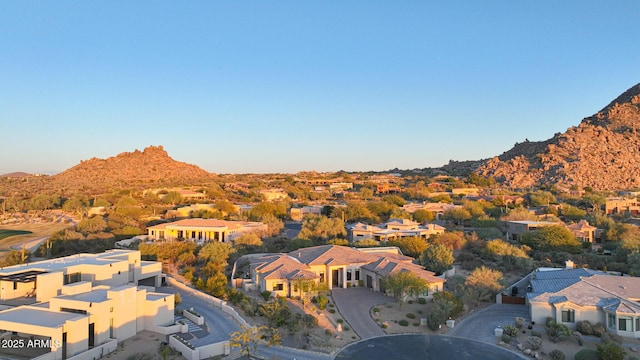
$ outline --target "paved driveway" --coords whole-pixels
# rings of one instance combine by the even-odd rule
[[[394,301],[394,299],[364,287],[353,287],[348,289],[336,288],[331,291],[334,302],[338,310],[344,319],[361,339],[386,335],[380,327],[371,317],[369,311],[372,307]]]
[[[480,341],[491,344],[495,344],[495,336],[494,329],[499,326],[504,327],[504,325],[513,324],[516,317],[522,317],[529,320],[529,310],[528,306],[521,305],[501,304],[494,304],[471,315],[460,322],[455,324],[455,327],[448,332],[447,335]]]

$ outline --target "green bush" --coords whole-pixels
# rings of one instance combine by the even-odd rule
[[[527,338],[527,343],[528,343],[531,350],[538,350],[540,347],[542,343],[542,339],[539,337],[533,336],[531,336]]]
[[[343,326],[343,328],[344,331],[349,331],[350,329],[351,328],[347,325]]]
[[[503,330],[504,334],[506,334],[511,337],[516,337],[518,333],[518,329],[516,326],[512,325],[505,325]]]
[[[268,301],[271,295],[271,291],[265,290],[260,293],[264,300],[267,301]]]
[[[507,334],[502,333],[504,334],[502,335],[501,339],[504,343],[509,344],[511,342],[512,338],[512,337]]]
[[[412,313],[408,313],[407,312],[406,317],[410,319],[415,319],[416,317],[416,315]]]
[[[328,312],[332,314],[336,313],[336,310],[332,309],[329,309]]]
[[[526,320],[522,317],[516,317],[515,320],[514,324],[516,328],[520,329],[524,327],[525,321]]]
[[[576,353],[574,357],[575,360],[600,360],[599,356],[597,351],[589,349],[583,349]]]
[[[419,299],[418,297],[418,303],[423,305],[427,303],[427,300],[424,298],[420,297]]]
[[[593,335],[593,325],[587,320],[583,320],[585,321],[580,321],[576,322],[576,331],[577,331],[584,335]]]
[[[603,323],[599,323],[599,322],[592,326],[592,335],[596,336],[597,337],[602,337],[603,334],[607,333],[606,328]]]
[[[319,309],[322,310],[326,309],[327,305],[328,305],[329,301],[327,297],[323,295],[318,295],[316,298],[316,302]]]
[[[626,353],[625,349],[620,344],[613,342],[607,342],[605,343],[597,344],[597,353],[601,360],[624,360]]]
[[[560,350],[556,349],[549,353],[549,356],[551,360],[565,360],[566,358],[565,354]]]
[[[340,318],[336,320],[338,324],[339,322],[341,325],[344,321],[344,320]]]
[[[380,312],[380,309],[378,307],[374,307],[373,310],[373,312]]]
[[[401,326],[405,327],[409,325],[409,322],[408,321],[403,319],[404,320],[401,320],[397,323]]]
[[[531,336],[539,337],[540,338],[542,337],[542,333],[538,331],[534,330],[531,331]]]
[[[411,324],[416,327],[420,326],[420,323],[419,322],[415,322]]]

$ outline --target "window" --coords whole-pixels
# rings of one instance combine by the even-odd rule
[[[325,274],[324,272],[320,272],[320,283],[324,283],[325,281]]]
[[[608,316],[608,328],[615,329],[615,314],[611,313],[609,313]]]
[[[635,318],[635,330],[636,332],[640,331],[640,318]]]
[[[355,273],[355,280],[358,281],[360,280],[360,270],[356,270]]]
[[[351,270],[347,270],[346,273],[347,281],[351,281],[352,279],[352,274]]]
[[[273,291],[282,291],[284,289],[283,284],[284,283],[274,283],[273,286]]]
[[[618,326],[618,330],[623,331],[633,331],[632,324],[632,317],[621,316],[617,318],[619,321]]]
[[[566,310],[562,310],[562,322],[574,323],[575,321],[575,311],[572,309],[564,309]]]

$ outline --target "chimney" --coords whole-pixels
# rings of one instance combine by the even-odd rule
[[[565,263],[565,268],[568,269],[574,269],[575,267],[575,265],[573,261],[569,260],[568,259]]]

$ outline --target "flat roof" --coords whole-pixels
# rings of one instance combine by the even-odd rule
[[[54,311],[52,310],[28,306],[21,306],[19,307],[3,311],[0,311],[0,321],[52,328],[64,325],[66,321],[78,319],[88,315]]]
[[[107,295],[107,290],[103,289],[98,290],[93,290],[86,292],[78,294],[68,295],[64,295],[56,297],[57,299],[72,300],[84,302],[96,303],[103,302],[108,300]]]
[[[13,281],[25,283],[31,282],[35,281],[38,274],[44,273],[44,271],[36,270],[28,270],[26,271],[4,275],[0,275],[0,281]]]
[[[124,253],[113,252],[115,253],[108,252],[110,253],[92,254],[80,254],[59,258],[46,260],[30,263],[17,265],[3,268],[0,268],[0,275],[9,276],[14,274],[25,273],[32,271],[38,271],[41,273],[61,270],[74,265],[88,265],[103,266],[118,263],[127,260],[125,259],[118,259],[113,257]]]

